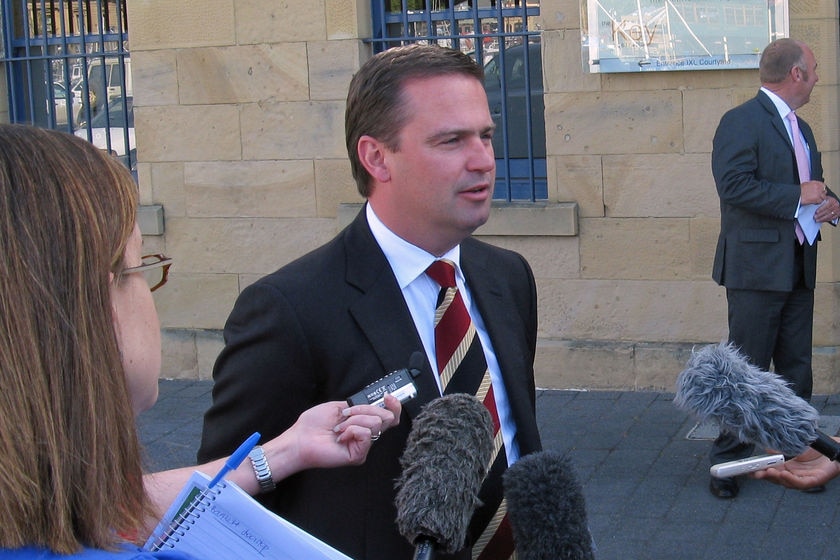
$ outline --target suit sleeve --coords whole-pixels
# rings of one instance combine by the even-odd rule
[[[216,362],[213,373],[214,383],[212,404],[205,415],[198,461],[204,462],[230,454],[249,434],[260,430],[263,441],[271,439],[292,425],[303,410],[316,403],[314,378],[294,373],[308,370],[310,361],[305,340],[293,307],[279,290],[267,283],[257,283],[246,288],[239,297],[226,323],[224,331],[225,346]]]

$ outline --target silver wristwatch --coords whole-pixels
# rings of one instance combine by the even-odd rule
[[[252,464],[260,489],[261,493],[269,492],[275,489],[276,485],[272,479],[271,471],[264,452],[261,446],[255,446],[250,452],[248,456]]]

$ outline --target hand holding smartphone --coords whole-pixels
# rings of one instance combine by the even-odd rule
[[[785,459],[782,454],[765,454],[713,465],[710,469],[711,476],[718,478],[728,478],[753,472],[766,469],[772,466],[784,463]]]

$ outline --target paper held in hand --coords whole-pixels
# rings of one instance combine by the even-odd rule
[[[267,560],[299,560],[303,558],[315,560],[348,560],[352,559],[265,508],[235,484],[224,480],[208,490],[209,476],[199,472],[194,472],[147,541],[143,549],[153,551],[171,549],[191,555],[198,559],[212,558],[218,560],[245,560],[252,558]]]

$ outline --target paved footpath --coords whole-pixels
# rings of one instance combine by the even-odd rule
[[[840,479],[833,482],[823,494],[808,494],[785,489],[763,481],[743,480],[739,497],[734,500],[720,500],[708,493],[708,464],[706,455],[711,442],[703,438],[703,426],[672,404],[673,394],[648,392],[539,390],[536,409],[545,448],[568,452],[583,485],[591,529],[597,546],[596,557],[600,560],[762,560],[771,558],[840,559],[840,551],[836,545],[840,532]],[[193,464],[201,432],[202,415],[210,403],[211,381],[160,381],[160,398],[154,408],[141,416],[138,422],[151,469],[162,469]],[[811,402],[826,419],[840,416],[840,396],[816,396]]]

